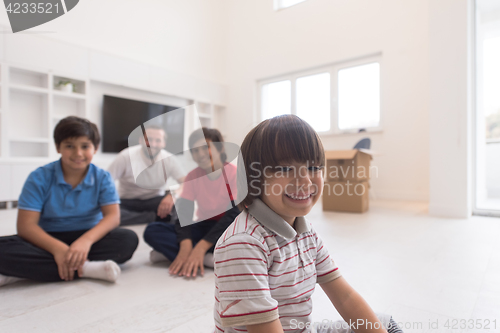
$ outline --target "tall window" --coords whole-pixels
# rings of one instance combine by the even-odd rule
[[[500,216],[500,165],[500,28],[500,1],[476,0],[475,25],[475,34],[476,50],[475,54],[476,92],[475,97],[476,101],[474,121],[475,125],[474,132],[474,158],[473,158],[475,174],[474,180],[475,188],[474,214],[482,214]]]
[[[338,101],[339,129],[355,129],[371,127],[378,127],[380,120],[380,66],[378,62],[369,64],[343,69],[338,72]]]
[[[485,137],[488,142],[496,142],[500,141],[500,56],[500,28],[497,36],[483,39],[483,70],[482,74],[483,78],[482,82],[483,90],[483,94],[482,94],[486,129]]]
[[[331,127],[330,122],[331,109],[330,106],[330,73],[321,73],[313,75],[298,78],[296,81],[296,110],[297,115],[306,121],[318,131],[321,132],[329,131]],[[314,109],[314,113],[310,111]]]
[[[260,119],[264,120],[280,114],[295,114],[308,122],[316,131],[324,134],[348,132],[356,132],[362,129],[381,129],[380,94],[380,60],[376,57],[365,61],[339,64],[324,67],[314,71],[307,71],[290,74],[273,80],[264,80],[259,82],[260,92]]]
[[[267,84],[262,87],[262,117],[265,119],[271,118],[278,115],[285,114],[289,114],[291,111],[291,80],[285,80],[283,81],[275,82]]]

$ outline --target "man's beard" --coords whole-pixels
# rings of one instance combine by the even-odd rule
[[[148,146],[142,145],[142,150],[146,157],[150,158],[155,159],[161,151],[161,149],[156,149],[150,148],[146,147]],[[156,154],[155,152],[156,150]]]

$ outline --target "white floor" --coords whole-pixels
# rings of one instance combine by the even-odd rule
[[[309,217],[324,240],[346,279],[359,291],[376,311],[390,313],[399,322],[407,326],[404,332],[500,332],[500,218],[475,217],[465,220],[432,218],[427,215],[425,203],[375,201],[371,203],[370,213],[362,214],[323,213],[320,206],[316,207]],[[169,276],[165,265],[153,265],[148,262],[149,248],[142,240],[133,259],[122,267],[122,274],[116,285],[88,280],[45,284],[25,281],[0,288],[0,332],[163,332],[196,333],[212,331],[213,273],[209,270],[204,277],[193,280]],[[340,318],[319,287],[314,296],[315,307],[313,313],[315,321]],[[16,210],[2,210],[0,214],[0,236],[15,233]],[[452,328],[453,320],[475,320],[475,328],[490,321],[489,329],[460,330],[460,321]],[[131,228],[142,236],[143,225]]]

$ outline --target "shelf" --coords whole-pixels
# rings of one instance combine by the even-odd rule
[[[50,129],[51,133],[53,133],[57,125],[62,119],[68,117],[66,116],[55,116],[53,117],[52,117],[50,125],[51,126]]]
[[[12,142],[16,142],[33,143],[49,143],[50,140],[47,138],[27,138],[13,137],[8,141]]]
[[[206,115],[211,116],[212,114],[212,105],[208,103],[202,102],[197,101],[196,103],[195,101],[196,109],[197,113],[201,116],[202,115]]]
[[[48,142],[20,142],[10,141],[10,157],[26,157],[30,158],[37,157],[49,157],[48,150]]]
[[[62,119],[69,116],[88,117],[88,78],[75,78],[54,74],[46,70],[36,70],[1,63],[0,71],[0,161],[5,159],[24,161],[35,160],[40,161],[57,156],[52,137],[53,130],[58,122]],[[63,82],[72,83],[72,91],[60,90],[58,84]],[[9,120],[7,125],[5,119]]]
[[[21,90],[10,90],[9,113],[9,119],[10,119],[8,131],[12,135],[21,135],[26,138],[33,138],[48,137],[49,133],[48,132],[48,94],[33,94],[32,92]]]
[[[213,128],[212,119],[210,118],[201,118],[200,116],[200,123],[202,127]]]
[[[86,98],[87,97],[83,94],[79,93],[72,93],[55,90],[53,92],[54,96],[55,96],[72,99],[76,99],[85,100]]]
[[[221,126],[222,128],[224,124],[222,120],[225,118],[225,108],[224,106],[214,105],[213,110],[213,119],[212,126],[220,130]]]
[[[75,98],[69,97],[65,95],[60,95],[58,94],[53,96],[53,112],[54,118],[58,118],[59,120],[63,118],[68,116],[72,116],[85,117],[86,112],[85,111],[86,100],[84,96],[84,98]]]
[[[49,90],[45,88],[41,88],[22,85],[10,85],[10,89],[13,90],[23,92],[36,94],[41,95],[48,95]]]
[[[29,70],[12,67],[10,67],[10,83],[13,85],[25,86],[39,88],[48,88],[48,74],[33,71]]]
[[[16,157],[11,157],[1,158],[0,161],[0,166],[5,165],[10,165],[22,163],[23,164],[33,164],[44,163],[40,165],[42,165],[47,164],[54,161],[54,158],[52,158],[48,156],[44,156],[32,157],[24,156],[18,157],[20,156]]]
[[[53,90],[55,94],[56,90],[58,93],[69,94],[78,94],[85,95],[86,93],[86,82],[82,80],[79,80],[73,79],[66,77],[54,75],[53,80],[53,85],[54,83]],[[65,82],[69,82],[73,84],[73,93],[69,92],[65,92],[58,89],[58,84],[63,81]]]
[[[215,113],[225,112],[223,111],[225,111],[225,107],[223,106],[214,105],[214,109]]]

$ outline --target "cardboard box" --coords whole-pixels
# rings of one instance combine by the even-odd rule
[[[368,210],[369,206],[369,185],[368,181],[355,182],[347,180],[345,181],[326,181],[324,186],[322,198],[323,198],[323,210],[326,211],[353,212],[358,213],[362,213]]]
[[[325,181],[353,181],[357,182],[361,181],[368,180],[370,175],[370,162],[372,158],[371,150],[361,149],[354,149],[350,150],[325,151],[325,155],[326,165],[325,170],[326,168]]]

